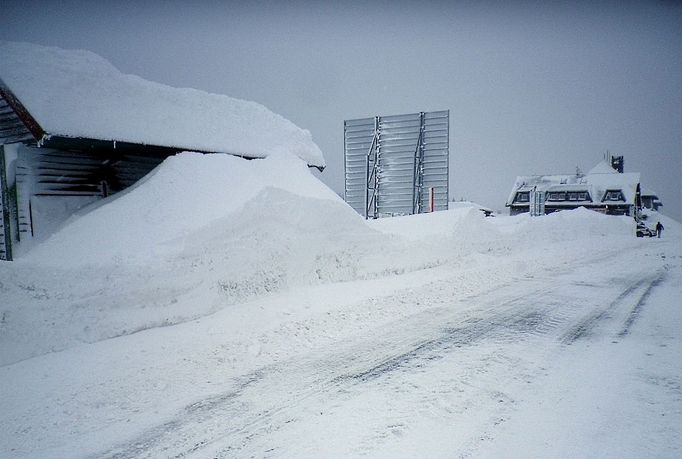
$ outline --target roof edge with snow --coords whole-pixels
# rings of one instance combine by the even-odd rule
[[[34,140],[39,146],[53,146],[76,143],[92,149],[94,145],[105,147],[142,146],[160,151],[180,151],[189,150],[207,153],[226,153],[247,158],[263,158],[278,153],[290,153],[304,160],[309,166],[324,169],[324,157],[309,133],[257,103],[188,88],[176,88],[122,73],[102,57],[88,51],[63,49],[23,43],[0,41],[0,112],[5,115],[12,136],[0,138],[1,143]]]

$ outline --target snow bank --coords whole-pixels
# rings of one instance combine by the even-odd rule
[[[591,237],[607,237],[614,238],[625,237],[630,238],[635,236],[635,223],[633,217],[621,216],[610,216],[580,207],[576,209],[562,211],[539,217],[531,217],[527,214],[519,216],[520,224],[518,231],[537,242],[543,241],[550,242],[585,239]]]
[[[253,187],[253,195],[242,207],[227,199],[224,207],[236,209],[230,213],[215,213],[221,208],[220,199],[211,198],[203,212],[189,210],[179,201],[177,209],[162,206],[151,220],[136,222],[139,217],[152,208],[143,205],[154,197],[151,191],[166,181],[158,180],[175,162],[167,166],[123,199],[113,201],[78,219],[21,260],[0,265],[0,290],[5,300],[0,306],[0,315],[4,321],[0,335],[0,365],[53,351],[63,350],[83,342],[96,342],[149,329],[187,322],[216,312],[229,306],[295,287],[350,280],[358,277],[367,248],[356,241],[371,240],[373,233],[356,213],[331,192],[326,200],[305,195],[312,191],[299,179],[301,187],[292,191],[273,186]],[[188,155],[181,155],[179,162],[200,162]],[[268,169],[269,164],[248,164],[254,170]],[[186,187],[179,181],[178,188],[186,192]],[[174,231],[175,225],[184,227],[183,231]]]
[[[25,106],[47,134],[129,142],[209,152],[222,152],[251,157],[263,157],[283,152],[295,154],[312,166],[325,167],[322,153],[312,140],[311,134],[257,103],[187,88],[180,89],[148,81],[136,76],[123,74],[110,63],[92,52],[81,50],[67,50],[30,44],[0,41],[0,78]]]
[[[544,216],[531,218],[527,213],[512,217],[487,218],[478,206],[473,204],[458,207],[446,211],[374,220],[369,222],[371,227],[386,234],[397,235],[412,240],[426,240],[432,238],[448,238],[460,243],[488,244],[492,247],[497,245],[528,240],[538,244],[570,240],[577,240],[598,237],[630,237],[634,235],[634,221],[631,217],[609,216],[583,208],[558,212]]]
[[[155,170],[133,187],[96,204],[92,210],[72,219],[59,231],[26,255],[23,260],[47,265],[69,266],[115,264],[144,264],[182,251],[185,244],[197,235],[193,233],[245,206],[261,206],[262,202],[249,202],[267,188],[275,188],[287,191],[298,196],[328,200],[345,205],[337,195],[310,174],[305,163],[290,155],[282,154],[251,161],[229,155],[186,152],[167,159]],[[346,217],[356,220],[361,219],[348,209]],[[260,223],[252,222],[252,231]],[[287,214],[289,208],[278,210]]]
[[[463,218],[464,219],[470,212],[479,213],[483,218],[484,214],[474,205],[467,205],[445,211],[443,211],[372,220],[368,220],[368,224],[373,228],[385,234],[396,235],[402,236],[411,240],[422,240],[432,238],[450,237],[455,233],[455,228]]]
[[[364,258],[379,234],[369,229],[362,218],[312,174],[304,162],[287,154],[249,161],[232,155],[184,153],[169,158],[134,187],[99,202],[71,220],[62,229],[16,262],[0,264],[0,315],[3,321],[0,336],[0,364],[64,349],[82,342],[95,342],[156,327],[177,324],[211,314],[230,305],[293,287],[354,279],[363,268]]]

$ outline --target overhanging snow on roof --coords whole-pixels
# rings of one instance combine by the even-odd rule
[[[323,168],[325,163],[322,153],[307,130],[300,129],[291,122],[257,103],[188,88],[176,88],[145,80],[135,75],[123,74],[110,63],[92,52],[81,50],[67,50],[24,43],[0,42],[0,80],[37,123],[48,139],[52,137],[124,142],[185,150],[228,153],[250,158],[260,158],[279,153],[295,154],[311,166]]]

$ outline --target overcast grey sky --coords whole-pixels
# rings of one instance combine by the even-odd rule
[[[625,171],[641,172],[643,185],[658,192],[667,213],[682,222],[682,3],[671,1],[627,2],[386,2],[139,2],[4,1],[0,18],[0,39],[25,41],[68,48],[83,48],[102,55],[122,71],[174,86],[191,87],[259,102],[308,130],[323,151],[329,167],[319,177],[339,193],[343,191],[343,119],[445,109],[451,110],[450,196],[468,199],[501,210],[517,175],[574,172],[577,166],[588,171],[607,152],[625,156]]]

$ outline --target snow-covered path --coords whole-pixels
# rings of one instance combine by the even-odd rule
[[[590,350],[575,355],[569,347],[581,341],[626,341],[652,290],[662,284],[668,273],[663,269],[651,273],[637,266],[626,277],[605,275],[585,284],[585,269],[527,281],[525,285],[513,285],[466,300],[459,306],[450,304],[415,315],[409,322],[396,323],[345,346],[337,344],[307,357],[263,368],[242,377],[241,386],[187,407],[177,418],[141,435],[124,449],[111,451],[116,456],[147,455],[151,457],[196,453],[196,457],[269,456],[370,455],[374,456],[467,455],[476,452],[481,443],[494,441],[498,425],[518,418],[515,413],[534,392],[546,390],[546,382],[554,375],[547,369],[572,353],[577,361],[590,354]],[[658,452],[665,456],[672,452],[682,418],[682,399],[660,426],[671,428],[668,445],[645,445],[626,428],[614,435],[623,451]],[[605,394],[598,388],[594,392],[596,404]],[[611,428],[618,429],[619,420],[610,418]],[[589,409],[583,422],[594,422]],[[619,355],[626,360],[615,365],[623,368],[628,355]],[[527,440],[534,435],[523,428]],[[585,440],[573,437],[571,441],[579,444]],[[604,375],[592,375],[597,383]],[[570,366],[581,366],[571,359]],[[627,408],[630,401],[619,402]],[[611,262],[622,263],[622,257]]]
[[[428,456],[500,455],[510,450],[563,457],[567,447],[582,455],[679,455],[682,419],[681,367],[677,357],[681,348],[682,296],[679,246],[658,241],[636,241],[626,251],[617,245],[575,253],[558,262],[555,252],[539,253],[532,264],[498,257],[471,270],[453,263],[396,276],[300,288],[263,298],[194,321],[74,347],[2,367],[2,455],[19,456],[199,457]],[[646,435],[636,430],[643,426],[631,417],[646,415]],[[603,451],[593,450],[595,444],[605,445]]]

